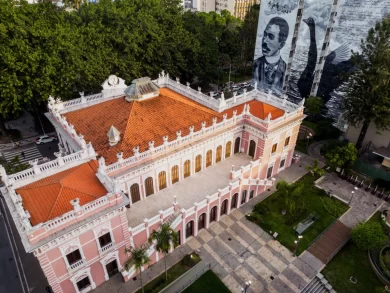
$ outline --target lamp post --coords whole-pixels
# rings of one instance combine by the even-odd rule
[[[246,293],[248,288],[251,286],[251,281],[247,281],[246,283],[245,281],[245,289],[243,288],[241,288],[241,292],[242,292]]]
[[[306,138],[307,138],[307,144],[306,148],[308,148],[308,145],[310,140],[312,136],[312,135],[310,132]]]
[[[355,191],[351,191],[351,197],[348,203],[348,205],[350,205],[352,201]],[[355,188],[356,192],[358,189],[356,186]]]
[[[299,242],[303,237],[302,235],[298,235],[298,239],[294,241],[295,245],[295,249],[293,255],[294,256],[298,255],[297,254],[297,251],[299,243]]]

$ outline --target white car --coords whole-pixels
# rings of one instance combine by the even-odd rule
[[[218,93],[216,92],[212,92],[214,91],[208,93],[208,95],[212,97],[214,97],[218,95]]]
[[[52,142],[57,140],[58,139],[54,136],[43,135],[36,139],[36,144],[38,145],[47,143]]]
[[[237,85],[234,85],[232,88],[233,91],[238,91],[241,87]]]

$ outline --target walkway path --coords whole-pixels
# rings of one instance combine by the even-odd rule
[[[300,292],[324,265],[307,251],[297,257],[293,257],[291,252],[254,223],[247,221],[244,215],[253,209],[253,205],[264,199],[275,191],[275,185],[269,190],[256,197],[239,209],[233,210],[230,215],[224,215],[219,222],[211,224],[209,229],[200,231],[197,237],[193,237],[168,256],[168,265],[171,266],[191,251],[200,251],[201,258],[206,263],[210,263],[213,270],[229,288],[233,292],[239,292],[245,281],[251,280],[252,284],[247,293],[257,292],[286,293]],[[134,280],[124,283],[119,274],[94,290],[95,293],[112,292],[124,293],[136,291],[140,285],[139,279]],[[303,154],[300,162],[283,171],[276,176],[277,180],[295,181],[301,177],[307,172],[305,166],[313,164],[313,159]],[[160,261],[144,271],[143,274],[145,283],[164,272],[164,262]]]
[[[329,142],[328,140],[322,140],[313,143],[309,145],[307,150],[309,155],[317,160],[321,162],[325,162],[325,160],[323,156],[321,155],[320,150],[323,145]]]

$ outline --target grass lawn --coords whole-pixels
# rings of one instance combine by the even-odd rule
[[[298,255],[308,248],[311,242],[349,208],[345,204],[333,198],[326,196],[324,191],[315,187],[313,183],[318,177],[314,176],[309,173],[293,184],[304,183],[303,195],[307,206],[307,211],[297,222],[289,223],[287,215],[282,215],[281,212],[286,207],[285,202],[285,197],[277,190],[265,200],[256,205],[249,219],[257,224],[267,232],[278,232],[277,240],[291,251],[295,249],[294,241],[297,239],[297,232],[292,228],[308,216],[310,213],[315,212],[319,217],[307,230],[302,233],[303,238],[300,241],[297,253]]]
[[[200,262],[200,257],[193,252],[191,259],[191,255],[187,255],[180,261],[169,269],[168,270],[168,280],[169,281],[165,282],[165,271],[160,275],[144,286],[144,293],[156,293],[160,291],[198,263]],[[135,293],[140,293],[143,291],[140,289]],[[160,260],[163,261],[165,260]]]
[[[367,251],[363,251],[357,248],[357,246],[350,240],[346,245],[331,261],[322,272],[322,273],[338,293],[363,293],[374,292],[377,287],[385,288],[380,280],[376,276],[369,262]],[[380,221],[380,213],[376,213],[369,221]],[[357,280],[356,284],[350,283],[349,278],[353,275]]]
[[[231,293],[231,292],[218,277],[212,270],[209,270],[206,272],[196,281],[193,284],[183,291],[183,293]]]
[[[307,154],[308,154],[307,149],[308,144],[306,140],[297,140],[296,144],[295,149],[296,150],[302,153]]]

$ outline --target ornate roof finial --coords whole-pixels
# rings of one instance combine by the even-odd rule
[[[120,132],[112,125],[109,130],[107,134],[107,135],[109,139],[109,145],[112,146],[116,145],[120,140]]]

